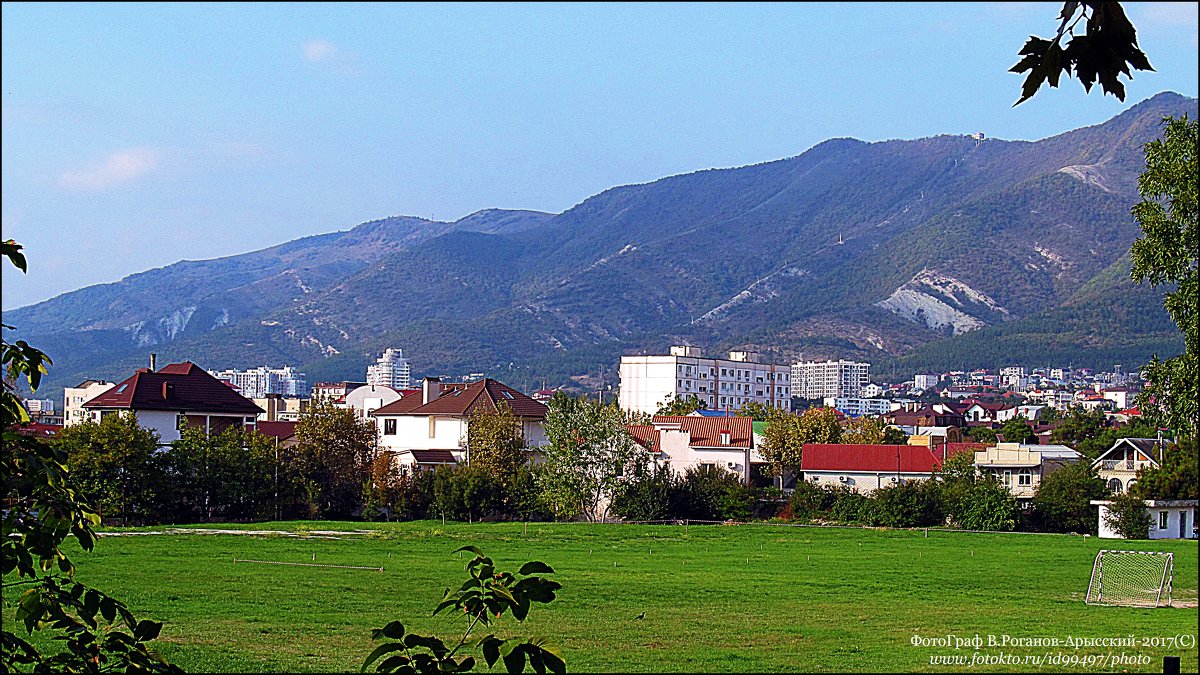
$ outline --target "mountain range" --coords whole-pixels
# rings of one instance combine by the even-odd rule
[[[559,214],[491,208],[449,223],[399,215],[226,258],[177,263],[5,312],[5,324],[55,359],[43,391],[53,395],[85,378],[122,379],[156,352],[161,362],[188,359],[210,369],[291,364],[308,373],[309,381],[357,379],[386,346],[402,347],[417,373],[451,375],[481,371],[524,390],[543,383],[584,389],[616,384],[615,369],[622,353],[664,353],[670,344],[691,343],[714,355],[733,348],[755,350],[780,363],[813,358],[865,358],[883,378],[920,371],[1010,365],[1137,366],[1151,357],[1178,354],[1183,341],[1161,306],[1164,289],[1132,284],[1128,248],[1141,232],[1130,214],[1144,162],[1143,145],[1160,134],[1164,115],[1197,115],[1197,100],[1167,92],[1142,102],[1104,123],[1037,141],[1007,141],[974,134],[872,142],[832,138],[795,157],[737,168],[712,169],[604,191]]]

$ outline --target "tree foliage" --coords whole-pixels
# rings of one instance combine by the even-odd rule
[[[104,416],[99,422],[89,420],[65,427],[53,441],[66,452],[69,467],[86,500],[97,508],[102,518],[118,518],[126,522],[144,522],[155,519],[161,504],[171,490],[164,483],[161,463],[155,455],[159,440],[157,433],[139,426],[136,417],[131,411]]]
[[[497,410],[481,407],[471,413],[468,419],[467,447],[469,452],[468,461],[471,466],[481,468],[499,479],[513,475],[526,461],[526,446],[523,436],[521,419],[514,414],[510,406],[501,403]]]
[[[294,493],[294,484],[282,458],[278,462],[274,439],[237,427],[230,427],[216,434],[210,434],[198,426],[188,426],[182,430],[180,439],[172,444],[162,455],[159,463],[171,487],[172,498],[169,507],[163,510],[161,519],[185,522],[206,521],[218,517],[231,520],[253,519],[273,516],[279,504],[276,495],[285,500]]]
[[[582,517],[588,520],[605,520],[613,499],[630,479],[632,465],[649,460],[649,454],[635,442],[625,425],[625,416],[615,404],[603,405],[584,398],[572,398],[559,392],[551,399],[547,416],[543,426],[548,442],[544,450],[544,462],[537,476],[538,484],[559,518],[568,520]]]
[[[375,671],[386,673],[454,673],[471,671],[478,663],[473,655],[459,656],[460,649],[479,650],[489,668],[502,661],[507,673],[522,673],[527,665],[536,673],[565,673],[565,662],[559,650],[540,637],[518,637],[500,638],[495,632],[480,636],[471,635],[477,628],[490,629],[507,613],[522,623],[527,617],[532,603],[548,604],[554,600],[561,585],[540,575],[555,573],[550,566],[538,561],[527,562],[515,573],[497,570],[495,562],[475,546],[464,546],[454,552],[470,552],[475,556],[467,565],[468,578],[456,592],[448,588],[433,614],[448,610],[463,616],[466,626],[461,637],[450,647],[440,638],[407,633],[399,620],[372,631],[373,640],[388,639],[373,650],[363,662],[362,672],[378,660]]]
[[[842,429],[840,435],[840,442],[854,444],[877,444],[884,443],[885,435],[885,426],[880,419],[867,417],[847,418],[842,424]]]
[[[1176,290],[1165,295],[1164,306],[1184,336],[1184,353],[1161,362],[1155,357],[1142,371],[1149,384],[1137,401],[1146,415],[1184,435],[1195,435],[1200,419],[1200,292],[1197,270],[1200,242],[1197,221],[1197,184],[1200,179],[1197,168],[1198,121],[1181,118],[1166,118],[1163,138],[1146,144],[1146,169],[1139,177],[1138,184],[1142,199],[1131,211],[1142,229],[1142,235],[1131,247],[1133,265],[1131,276],[1136,283],[1177,284]]]
[[[1149,535],[1149,530],[1152,524],[1151,517],[1143,500],[1139,497],[1131,493],[1112,496],[1105,517],[1105,524],[1121,537],[1129,539],[1147,539]]]
[[[1162,465],[1157,468],[1147,466],[1139,469],[1136,482],[1130,492],[1143,499],[1200,499],[1200,458],[1197,453],[1197,438],[1193,437],[1183,439],[1165,448]]]
[[[1103,480],[1098,477],[1090,462],[1082,461],[1065,465],[1043,477],[1032,500],[1033,507],[1043,529],[1059,532],[1097,533],[1098,513],[1096,507],[1089,504],[1091,500],[1107,498],[1109,492]]]
[[[1037,437],[1033,431],[1028,420],[1022,416],[1014,416],[1005,422],[999,432],[1004,437],[1005,442],[1016,443],[1036,443]]]
[[[92,673],[122,670],[129,672],[181,672],[163,659],[147,644],[158,636],[163,624],[146,620],[139,621],[124,604],[101,591],[73,580],[75,569],[63,546],[72,536],[84,551],[93,551],[97,539],[93,527],[101,521],[94,508],[88,505],[69,468],[65,450],[16,432],[15,426],[29,419],[14,389],[18,378],[24,378],[32,391],[36,391],[50,359],[42,352],[22,341],[11,344],[0,338],[0,355],[6,376],[0,394],[0,434],[4,450],[0,455],[0,477],[4,486],[2,518],[0,522],[0,570],[6,592],[23,586],[11,619],[0,626],[0,671],[73,672]],[[9,629],[19,625],[29,634],[45,630],[55,633],[51,644],[63,648],[55,653],[46,653]],[[0,253],[23,272],[27,265],[20,245],[10,240],[0,243]]]
[[[1023,58],[1009,70],[1015,73],[1030,71],[1022,86],[1022,97],[1013,105],[1018,105],[1036,94],[1044,83],[1056,89],[1062,74],[1079,79],[1087,93],[1098,80],[1103,92],[1124,101],[1126,92],[1118,76],[1132,77],[1130,68],[1145,71],[1154,71],[1145,54],[1138,48],[1135,29],[1118,2],[1106,1],[1064,2],[1059,18],[1061,23],[1056,35],[1052,40],[1031,36],[1019,53]],[[1075,34],[1074,28],[1086,18],[1084,34]],[[1065,35],[1070,35],[1069,42],[1064,46],[1060,43]]]
[[[756,421],[767,421],[773,408],[757,401],[748,401],[734,413],[738,416],[745,417],[749,417]]]
[[[689,395],[685,397],[677,395],[675,397],[664,402],[658,409],[655,414],[667,416],[682,416],[687,415],[698,410],[703,410],[707,409],[707,403],[703,401],[694,395]]]
[[[368,419],[359,420],[352,409],[335,407],[330,399],[316,398],[301,416],[295,430],[297,445],[288,449],[289,462],[295,471],[295,478],[303,491],[305,504],[311,516],[347,518],[361,502],[364,485],[369,484],[371,468],[377,452],[377,432],[375,424]]]

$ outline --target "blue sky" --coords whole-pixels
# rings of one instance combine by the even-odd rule
[[[713,167],[739,166],[796,155],[828,138],[848,136],[870,141],[979,131],[1004,139],[1037,139],[1103,121],[1164,89],[1197,96],[1197,11],[1195,3],[1125,3],[1143,49],[1158,72],[1135,72],[1124,103],[1068,80],[1014,109],[1023,77],[1007,72],[1028,35],[1052,36],[1061,3],[897,4],[610,4],[428,5],[28,4],[5,2],[2,7],[2,234],[27,246],[30,275],[3,270],[3,306],[15,307],[181,260],[231,255],[399,213],[449,221],[490,206],[560,212],[609,187]]]

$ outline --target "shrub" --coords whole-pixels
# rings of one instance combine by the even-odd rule
[[[1151,524],[1151,517],[1142,499],[1136,495],[1125,493],[1111,498],[1111,503],[1105,516],[1105,524],[1114,530],[1120,536],[1129,539],[1149,539],[1149,531]]]
[[[977,530],[1010,531],[1015,529],[1020,518],[1020,511],[1016,500],[1008,489],[993,478],[988,478],[977,481],[968,487],[956,507],[954,518],[957,525],[965,529]]]
[[[1033,505],[1041,529],[1057,532],[1075,532],[1096,534],[1098,529],[1097,508],[1089,504],[1091,500],[1107,498],[1109,492],[1103,480],[1099,479],[1089,462],[1082,461],[1059,468],[1043,478],[1033,498]]]
[[[677,517],[679,511],[680,491],[679,481],[668,464],[656,467],[644,464],[636,464],[633,469],[630,481],[614,498],[611,510],[613,514],[622,519],[635,521],[660,520]]]
[[[496,511],[502,506],[503,486],[490,471],[482,467],[462,466],[442,466],[433,471],[433,496],[432,511],[449,519],[473,521],[494,516]]]
[[[713,467],[694,467],[688,469],[679,485],[679,493],[677,517],[707,520],[724,520],[728,519],[741,520],[748,518],[753,508],[756,494],[754,489],[743,485],[736,474]]]
[[[864,516],[873,524],[891,527],[916,527],[940,524],[943,518],[938,491],[940,487],[936,481],[914,481],[910,480],[878,489],[872,495]]]
[[[852,523],[864,520],[864,513],[870,508],[870,498],[844,485],[825,487],[826,498],[830,500],[829,514],[833,520],[844,523]]]

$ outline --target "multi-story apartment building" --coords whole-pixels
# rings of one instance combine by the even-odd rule
[[[843,397],[825,397],[824,402],[825,406],[833,408],[850,417],[859,417],[867,415],[882,415],[892,411],[892,400],[883,398]]]
[[[702,357],[699,348],[687,346],[672,346],[669,355],[623,356],[620,365],[620,405],[622,409],[655,414],[662,404],[677,397],[695,396],[713,410],[736,410],[751,401],[771,407],[787,409],[790,405],[790,370],[787,366],[762,363],[757,352],[731,351],[728,359]]]
[[[791,366],[791,395],[806,399],[814,399],[830,397],[854,397],[859,395],[863,387],[870,382],[870,364],[844,360],[830,361],[823,362],[806,362],[796,363]]]
[[[64,427],[79,423],[92,418],[91,413],[83,409],[82,405],[88,401],[116,386],[116,384],[102,380],[93,380],[89,379],[73,387],[64,387]]]
[[[930,374],[922,373],[914,376],[914,388],[922,390],[928,390],[936,387],[940,380],[940,376],[935,374]]]
[[[394,348],[388,348],[375,363],[367,367],[366,381],[368,385],[384,386],[399,389],[406,389],[410,387],[411,371],[409,362],[404,358],[402,349]]]
[[[264,398],[272,394],[292,398],[303,398],[310,395],[305,375],[288,366],[278,369],[272,369],[268,365],[256,368],[243,370],[208,371],[218,379],[227,381],[237,387],[241,395],[249,399]]]

